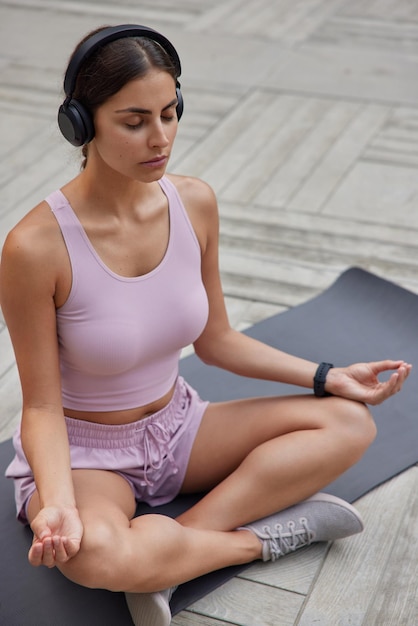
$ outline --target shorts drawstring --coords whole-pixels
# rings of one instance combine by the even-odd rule
[[[174,474],[178,473],[179,470],[169,446],[171,435],[164,426],[159,423],[155,422],[146,425],[144,431],[144,464],[143,473],[144,477],[143,486],[153,487],[154,483],[149,479],[147,474],[149,470],[157,471],[161,469],[167,458],[172,465]],[[157,458],[153,462],[153,445],[157,453]]]

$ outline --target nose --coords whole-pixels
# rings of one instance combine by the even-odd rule
[[[149,137],[149,145],[152,147],[165,147],[169,144],[169,140],[165,131],[163,124],[161,120],[157,120],[151,125]]]

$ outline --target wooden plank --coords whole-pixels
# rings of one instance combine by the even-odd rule
[[[258,85],[266,87],[274,85],[285,91],[301,93],[312,96],[327,95],[339,99],[352,99],[361,102],[385,103],[389,106],[400,104],[415,106],[418,104],[418,87],[415,79],[417,71],[417,61],[415,56],[399,49],[395,51],[363,46],[343,46],[308,41],[289,49],[285,61],[271,69],[267,77],[258,81]]]
[[[288,157],[281,166],[274,170],[270,178],[259,191],[253,200],[258,204],[264,204],[275,207],[285,207],[301,186],[318,165],[357,113],[360,105],[350,102],[337,102],[330,104],[329,109],[325,109],[323,114],[305,135],[297,148]]]
[[[325,0],[312,0],[308,2],[304,0],[294,0],[290,2],[286,0],[245,0],[230,0],[222,2],[219,6],[212,7],[191,25],[192,29],[201,31],[212,28],[219,32],[249,37],[256,36],[261,32],[266,39],[294,42],[304,40],[336,7]]]
[[[225,300],[228,313],[231,325],[237,329],[242,330],[260,321],[283,311],[288,307],[255,301],[238,299],[239,298],[226,297]]]
[[[37,136],[37,145],[43,145],[42,151],[38,151],[37,158],[33,158],[32,162],[27,161],[31,152],[33,145],[29,144],[19,156],[21,167],[16,167],[16,175],[8,180],[1,188],[0,205],[0,247],[2,247],[6,233],[34,206],[46,197],[46,195],[71,178],[79,169],[79,164],[74,160],[70,161],[74,156],[74,152],[61,143],[50,143],[51,138],[49,132]]]
[[[260,170],[265,177],[269,175],[263,166],[267,160],[272,169],[273,164],[267,155],[261,158],[267,151],[276,155],[276,150],[270,147],[275,137],[283,135],[288,119],[292,117],[294,111],[307,106],[307,102],[298,97],[265,93],[260,96],[262,100],[260,110],[253,110],[250,122],[240,129],[240,134],[234,137],[229,136],[228,143],[205,172],[205,179],[213,184],[222,198],[240,201],[244,195],[246,201],[250,201],[256,192],[257,185],[261,185]],[[238,108],[246,109],[247,105],[244,101]],[[237,108],[236,113],[241,113]]]
[[[171,622],[171,626],[227,626],[232,622],[226,622],[222,620],[214,619],[210,617],[187,611],[182,611],[173,618]]]
[[[14,364],[15,358],[13,349],[8,331],[3,322],[0,326],[0,378],[8,372]]]
[[[305,40],[312,32],[316,30],[329,13],[336,9],[326,0],[311,0],[307,3],[306,0],[294,0],[290,3],[288,0],[272,3],[268,0],[264,0],[265,4],[273,7],[268,11],[264,11],[263,16],[263,21],[253,24],[251,28],[251,33],[256,30],[264,32],[266,37],[291,43],[295,43]]]
[[[21,406],[22,403],[20,385],[16,366],[12,366],[0,379],[0,405],[1,409],[0,424],[0,441],[10,438],[20,418]]]
[[[225,89],[221,91],[210,87],[204,83],[200,85],[187,86],[183,91],[187,113],[181,121],[170,161],[170,171],[189,174],[189,170],[184,169],[183,163],[190,153],[209,137],[213,130],[234,106],[241,93],[233,89],[229,90]]]
[[[417,548],[418,532],[418,466],[410,471],[415,477],[415,485],[406,496],[407,504],[399,516],[400,520],[395,540],[388,556],[386,565],[381,573],[378,587],[373,600],[365,616],[364,623],[370,626],[412,626],[418,624],[418,552]]]
[[[249,137],[244,152],[245,159],[241,167],[237,169],[225,189],[221,189],[221,198],[229,201],[248,202],[252,201],[280,167],[285,163],[304,140],[304,138],[329,109],[331,105],[329,101],[312,98],[292,98],[278,97],[271,121],[264,111],[262,116],[256,118],[256,132],[255,136],[263,139],[260,145]],[[280,109],[280,104],[287,100],[291,108],[287,107],[282,115]],[[242,134],[242,140],[247,139],[247,132],[245,129]]]
[[[134,7],[125,2],[125,5],[103,2],[98,3],[94,2],[80,2],[76,0],[62,0],[58,3],[54,0],[24,0],[13,0],[14,4],[23,9],[34,9],[34,4],[37,9],[48,10],[71,14],[91,15],[101,19],[105,17],[119,20],[126,19],[127,23],[137,23],[138,19],[138,10]],[[164,13],[166,20],[174,24],[179,25],[189,18],[189,13],[178,10],[177,4],[170,11],[170,6],[165,2],[164,9]],[[157,19],[161,19],[161,7],[155,7],[154,3],[151,3],[147,6],[141,6],[141,19],[146,23],[150,23]]]
[[[289,591],[303,595],[307,595],[322,565],[328,550],[328,543],[321,542],[302,549],[279,560],[273,563],[269,562],[268,563],[256,562],[251,567],[240,574],[240,578]]]
[[[331,43],[340,47],[351,47],[362,46],[377,49],[398,51],[402,49],[405,53],[418,54],[418,27],[416,23],[404,22],[390,22],[380,18],[371,20],[360,17],[345,17],[337,16],[323,22],[313,35],[311,41],[327,43]]]
[[[278,615],[280,615],[280,626],[292,626],[304,600],[304,596],[294,593],[287,592],[277,588],[255,583],[239,578],[234,578],[190,606],[189,610],[195,613],[242,626],[278,626]]]
[[[11,439],[20,421],[21,417],[21,411],[19,410],[16,414],[9,417],[3,416],[0,420],[0,442],[2,442]]]
[[[397,245],[398,252],[405,245],[408,255],[413,254],[412,250],[416,248],[418,237],[418,230],[412,223],[407,227],[400,225],[395,226],[369,221],[367,215],[360,218],[355,216],[339,215],[338,216],[289,211],[285,209],[273,208],[266,206],[255,206],[251,203],[245,204],[232,203],[221,201],[220,206],[220,215],[239,223],[240,220],[253,226],[266,225],[273,228],[277,228],[277,233],[281,229],[294,230],[305,232],[307,237],[311,232],[313,237],[339,237],[341,241],[346,237],[353,241],[357,239],[368,239],[371,246],[374,241],[384,242],[388,245]]]
[[[16,179],[21,179],[22,175],[27,174],[31,167],[41,159],[48,144],[44,140],[51,134],[51,123],[32,116],[25,116],[7,111],[2,113],[0,117],[0,131],[4,139],[0,152],[0,186],[2,193],[0,212],[2,213],[15,203],[17,197],[15,183]],[[21,125],[22,129],[20,134],[15,132],[16,127]]]
[[[376,238],[367,236],[367,231],[363,236],[361,220],[357,219],[358,236],[313,230],[306,228],[296,228],[286,225],[279,225],[269,222],[247,220],[243,217],[240,219],[221,218],[221,245],[233,250],[244,248],[248,248],[248,241],[253,243],[253,251],[258,253],[264,249],[264,255],[279,260],[286,254],[286,250],[298,260],[320,262],[321,258],[327,257],[326,261],[329,262],[329,257],[340,257],[346,262],[356,262],[363,256],[370,260],[385,263],[390,259],[396,259],[398,265],[404,265],[416,272],[418,267],[418,258],[414,254],[415,246],[393,242],[381,241],[377,238],[379,233],[376,228]]]
[[[418,165],[418,110],[400,107],[392,112],[379,132],[367,148],[362,156],[363,160],[371,160],[376,162],[391,163],[401,165],[407,165],[415,167]]]
[[[342,15],[384,20],[397,22],[398,21],[403,21],[407,22],[418,21],[418,6],[414,0],[374,0],[365,2],[364,0],[350,0],[350,3],[344,2],[338,13]]]
[[[308,266],[301,264],[283,262],[279,264],[267,258],[263,259],[249,252],[241,254],[235,254],[228,250],[222,249],[220,255],[220,264],[225,294],[235,296],[239,295],[244,298],[263,301],[284,306],[293,306],[314,295],[331,284],[336,278],[340,272],[341,268],[329,269],[328,267]]]
[[[343,267],[360,266],[367,268],[373,267],[375,272],[395,281],[410,281],[415,290],[418,286],[417,272],[418,268],[418,257],[413,246],[409,251],[412,256],[408,256],[408,247],[400,248],[398,257],[395,253],[396,247],[364,238],[342,239],[341,248],[338,248],[338,237],[313,235],[307,232],[284,228],[275,240],[273,227],[270,236],[266,235],[264,226],[254,227],[253,236],[246,234],[246,224],[228,224],[222,223],[220,243],[222,256],[224,249],[231,254],[242,257],[244,263],[251,263],[254,257],[266,263],[276,263],[278,267],[282,265],[297,267],[313,265],[320,270],[341,271]],[[249,242],[252,243],[249,251]]]
[[[236,99],[236,105],[233,115],[228,115],[221,119],[209,135],[177,165],[175,171],[179,173],[187,172],[194,176],[203,177],[208,183],[213,185],[216,190],[225,183],[223,177],[218,185],[216,168],[211,176],[211,169],[217,161],[232,144],[240,138],[243,130],[251,125],[258,114],[262,112],[276,99],[275,95],[256,90],[247,96],[238,104],[238,95]]]
[[[216,29],[218,33],[224,23],[229,23],[230,15],[235,13],[237,11],[242,11],[243,7],[243,0],[222,0],[216,3],[214,2],[208,3],[207,0],[203,0],[205,10],[200,15],[195,17],[187,26],[187,30],[193,32],[199,32],[206,31],[210,29]]]
[[[359,219],[364,215],[371,221],[403,226],[406,230],[408,226],[418,227],[417,201],[418,195],[418,183],[415,168],[386,164],[359,161],[354,163],[348,175],[341,182],[335,192],[322,206],[323,213],[333,215],[346,215]]]
[[[297,626],[311,626],[315,624],[323,626],[336,626],[348,624],[355,626],[366,624],[365,617],[378,592],[381,574],[391,567],[391,561],[397,552],[400,522],[410,508],[412,495],[416,494],[418,485],[418,468],[414,467],[374,490],[355,504],[364,516],[365,528],[364,533],[333,543],[319,576],[305,606],[298,619]],[[416,563],[417,559],[418,545],[416,541],[409,545],[408,561]],[[393,593],[397,595],[400,591],[397,583]],[[405,547],[401,547],[398,556],[402,556]],[[404,564],[400,561],[397,567],[402,568]]]
[[[51,119],[51,113],[55,112],[62,97],[62,71],[55,70],[48,66],[36,66],[31,59],[11,58],[2,72],[2,78],[0,90],[2,107],[9,105],[13,111],[15,105],[18,110],[26,111],[30,116]]]
[[[300,210],[313,213],[320,212],[328,199],[335,189],[339,185],[387,116],[389,107],[371,104],[361,110],[336,143],[332,147],[309,178],[305,182],[289,204],[290,210]]]

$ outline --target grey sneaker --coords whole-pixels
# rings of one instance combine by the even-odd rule
[[[173,587],[162,591],[153,593],[125,593],[126,600],[133,622],[137,626],[169,626],[171,623],[171,613],[169,603],[172,596],[177,587]]]
[[[282,556],[314,542],[331,541],[361,532],[364,526],[360,514],[353,506],[341,499],[325,493],[318,493],[295,505],[270,516],[256,521],[240,528],[252,531],[263,543],[262,554],[263,561],[276,560]]]

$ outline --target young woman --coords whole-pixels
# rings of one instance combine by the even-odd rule
[[[173,586],[223,566],[277,558],[306,544],[344,537],[362,530],[361,518],[352,505],[318,491],[359,460],[375,436],[375,427],[366,404],[378,404],[401,389],[411,365],[392,360],[335,368],[291,356],[233,330],[227,321],[218,268],[218,213],[213,191],[201,180],[165,174],[182,110],[182,97],[178,80],[181,65],[174,47],[162,35],[144,27],[128,25],[95,30],[78,45],[70,61],[64,84],[66,97],[58,116],[63,135],[72,143],[83,147],[84,161],[81,173],[29,212],[7,237],[1,262],[1,301],[16,355],[23,393],[22,424],[14,439],[16,454],[6,473],[15,479],[18,518],[31,526],[34,536],[28,559],[33,566],[58,567],[69,579],[85,586],[125,592],[134,622],[153,626],[170,624],[169,599]],[[289,397],[258,398],[211,404],[202,400],[178,374],[179,351],[191,342],[202,361],[250,377],[314,388],[315,393]],[[178,493],[208,491],[201,501],[175,520],[157,514],[133,518],[137,499],[155,505],[172,500]],[[378,382],[379,373],[394,370],[386,383]]]

